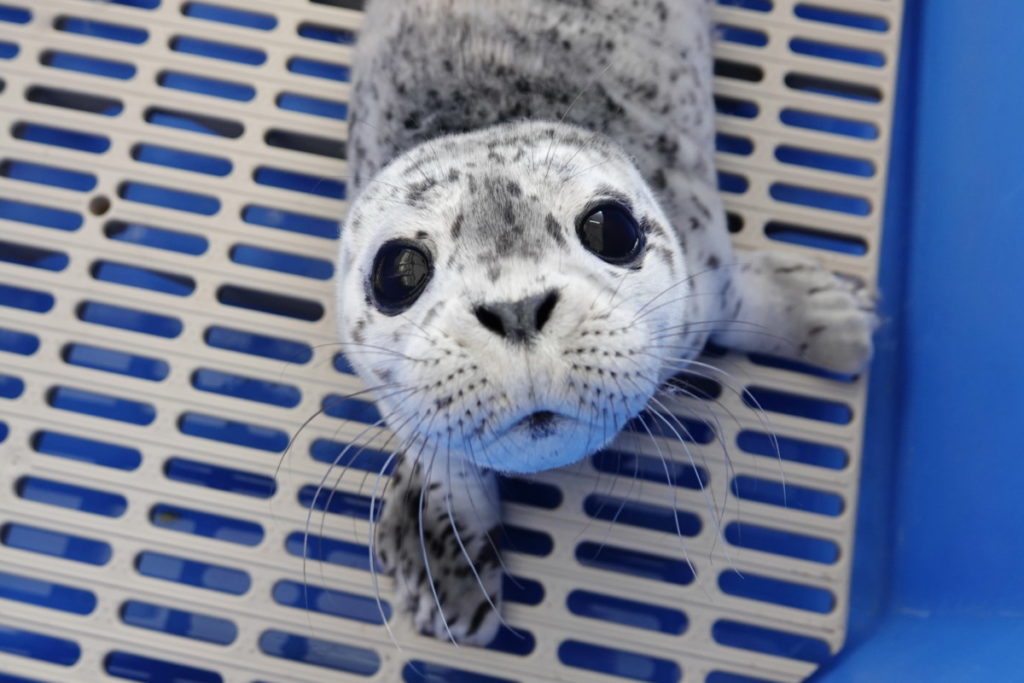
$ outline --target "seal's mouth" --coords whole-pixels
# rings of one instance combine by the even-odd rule
[[[486,443],[470,453],[472,458],[486,467],[503,472],[535,472],[571,464],[588,455],[592,446],[601,447],[603,442],[593,442],[594,427],[577,416],[546,409],[541,409],[525,414],[521,412],[511,415]]]
[[[534,441],[541,441],[565,432],[563,427],[575,420],[571,417],[548,410],[539,410],[517,419],[513,418],[494,434],[493,441],[499,441],[505,438],[512,437]]]
[[[552,436],[557,430],[557,426],[565,419],[548,410],[541,410],[533,413],[523,418],[511,428],[527,431],[533,440],[538,440]]]
[[[529,413],[521,412],[511,415],[489,434],[490,438],[481,445],[484,450],[495,448],[498,457],[505,459],[519,457],[544,460],[548,455],[566,452],[585,442],[587,435],[593,427],[578,416],[544,408]],[[565,441],[576,432],[580,433],[581,439],[571,440],[572,446]],[[538,471],[538,467],[523,471]]]

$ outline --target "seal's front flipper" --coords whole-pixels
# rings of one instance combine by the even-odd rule
[[[721,323],[712,338],[715,343],[739,350],[766,353],[802,361],[837,372],[855,373],[864,369],[872,354],[872,333],[877,325],[873,298],[866,288],[852,280],[835,275],[816,260],[801,255],[769,251],[736,251],[736,263],[729,266],[730,283],[723,304]]]
[[[499,501],[496,476],[463,461],[438,457],[423,463],[402,457],[392,476],[382,515],[376,529],[376,552],[384,570],[395,577],[398,610],[410,613],[417,629],[423,634],[471,645],[485,645],[494,639],[501,622],[502,569],[498,547]]]

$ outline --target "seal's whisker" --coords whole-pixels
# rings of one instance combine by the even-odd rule
[[[610,519],[608,528],[599,547],[599,552],[606,544],[611,532],[625,508],[628,502],[630,502],[633,489],[639,478],[639,458],[634,455],[634,466],[633,475],[626,493],[622,498],[618,507],[611,519]],[[616,480],[621,474],[621,453],[617,453],[619,457],[616,468],[616,472],[611,476]],[[604,504],[602,503],[601,509]]]
[[[435,445],[430,461],[421,479],[419,499],[417,506],[417,520],[420,548],[426,574],[427,583],[430,588],[440,618],[451,643],[458,648],[458,643],[453,635],[438,594],[426,547],[424,522],[425,496],[438,450],[438,445]]]
[[[379,584],[376,569],[378,552],[382,561],[385,565],[390,563],[383,553],[377,549],[377,537],[379,525],[376,521],[381,515],[381,511],[384,504],[383,498],[386,491],[391,483],[397,483],[400,468],[407,458],[403,453],[407,452],[412,443],[402,442],[388,457],[377,472],[370,497],[368,533],[369,539],[367,547],[368,562],[370,569],[372,586],[379,613],[393,641],[394,637],[384,613],[379,588]],[[393,473],[385,481],[382,489],[381,481],[389,470]],[[420,417],[418,425],[424,418]]]
[[[744,384],[734,375],[717,366],[694,359],[686,361],[663,359],[665,363],[686,364],[680,369],[696,373],[692,368],[696,367],[708,370],[724,379],[720,381],[721,385],[740,398],[750,406],[760,425],[772,445],[778,465],[778,471],[783,488],[783,500],[785,505],[786,497],[786,481],[783,460],[777,434],[771,422],[770,414],[763,409],[755,397]],[[739,425],[739,418],[726,409]],[[702,375],[711,379],[717,378],[707,375]],[[647,354],[653,357],[658,358],[655,354]]]
[[[272,477],[276,483],[282,467],[293,446],[305,428],[310,425],[315,418],[326,412],[330,406],[325,403],[324,405],[302,423],[296,432],[290,438],[276,464]],[[336,401],[342,401],[387,387],[397,386],[394,384],[385,384],[367,388],[340,397],[336,397]],[[271,517],[276,521],[276,517],[273,511],[273,505],[271,500],[270,507]]]
[[[391,425],[390,435],[380,447],[385,453],[389,450],[391,442],[397,437],[399,431],[404,429],[416,419],[416,424],[411,427],[411,430],[414,434],[426,418],[421,415],[419,411],[415,411],[408,415],[405,419]],[[413,444],[411,439],[401,440],[395,450],[403,452],[407,451]],[[364,487],[368,481],[371,470],[365,471],[356,492],[361,495]],[[385,482],[381,492],[381,498],[383,499],[394,480],[393,476],[388,478]],[[359,453],[352,456],[353,463]],[[394,412],[398,413],[398,408]]]
[[[609,297],[609,301],[607,305],[609,309],[614,309],[613,303],[623,284],[625,283],[630,272],[626,271],[621,274],[618,278],[618,282],[616,286],[612,291]],[[605,292],[602,288],[595,294],[590,304],[587,308],[587,312],[593,312],[595,306]],[[572,331],[575,332],[587,321],[587,317],[580,317]]]
[[[375,543],[377,526],[371,523],[368,528],[368,553],[369,567],[374,598],[378,613],[391,641],[400,653],[404,652],[392,629],[381,598],[378,573],[376,569]],[[377,489],[384,474],[398,456],[394,452],[382,466],[376,478],[373,492],[370,498],[370,518],[374,518],[376,512],[374,507],[377,500]]]
[[[434,341],[433,337],[430,336],[430,332],[428,329],[405,313],[401,313],[398,317],[412,325],[418,329],[423,333],[425,339],[429,341]],[[447,340],[451,340],[451,335],[442,328],[431,325],[435,332],[442,338]]]
[[[661,394],[681,393],[696,400],[710,418],[714,425],[713,433],[722,451],[728,478],[735,482],[735,469],[732,458],[723,436],[724,431],[717,415],[696,395],[677,384],[672,384],[672,378],[668,383],[658,388],[650,403],[656,404],[672,417],[689,439],[693,437],[683,422],[657,398]],[[711,549],[712,553],[720,538],[724,538],[720,522],[725,513],[725,499],[720,512],[712,489],[711,496],[713,504],[712,517],[716,524],[716,536]],[[743,426],[738,417],[725,404],[715,401],[727,414],[737,426]],[[645,351],[645,354],[660,360],[665,368],[681,365],[683,361],[666,361],[660,357]],[[735,569],[735,562],[732,557],[729,547],[725,546],[726,557]],[[737,519],[740,515],[740,499],[736,496],[736,508]],[[704,366],[718,370],[713,366],[694,360],[695,365]],[[698,374],[687,367],[679,369]],[[728,390],[733,388],[725,382],[721,382]],[[707,464],[702,455],[702,463],[707,469]],[[692,452],[687,447],[687,451],[692,459]],[[699,475],[694,464],[695,472]]]
[[[665,406],[657,397],[662,396],[673,398],[682,395],[696,400],[701,408],[701,412],[707,415],[715,427],[712,432],[721,449],[726,466],[727,475],[731,480],[735,475],[735,470],[730,453],[724,439],[724,431],[721,421],[716,413],[707,406],[709,399],[702,399],[692,392],[674,385],[667,389],[663,387],[656,392],[652,401],[658,400],[659,405]],[[715,401],[713,402],[729,415],[737,426],[742,426],[738,418],[725,404]],[[720,517],[724,517],[727,501],[723,500],[721,508],[718,507],[713,488],[711,496]],[[701,452],[701,464],[708,470],[707,461]],[[713,551],[716,543],[722,534],[718,533],[711,549]],[[682,421],[677,418],[677,423],[682,425]],[[665,410],[675,417],[674,412]]]
[[[699,489],[714,523],[717,533],[722,534],[721,523],[717,513],[717,508],[712,493],[705,484],[697,465],[693,452],[688,443],[694,440],[686,426],[673,414],[667,411],[659,401],[652,399],[652,403],[660,406],[662,410],[654,409],[649,409],[648,414],[661,420],[672,433],[685,452],[692,468],[697,476]],[[669,479],[669,484],[673,489],[673,510],[676,501],[674,489],[664,454],[659,451],[659,455],[661,455],[666,474]],[[664,409],[673,419],[682,431],[677,430],[675,425],[662,413]]]
[[[349,450],[353,447],[355,443],[349,443],[336,457],[326,470],[319,481],[309,506],[308,506],[303,528],[303,551],[302,572],[304,596],[307,612],[309,608],[308,600],[307,562],[310,525],[311,525],[313,512],[324,488],[325,483],[336,465],[341,462]],[[367,432],[384,424],[385,418],[383,418],[364,428],[352,441],[356,441]],[[323,574],[323,563],[319,562],[322,583],[326,584],[326,580]],[[323,531],[323,518],[320,527],[319,540],[322,545]],[[339,475],[339,479],[348,468],[348,464],[346,464]],[[325,506],[323,517],[326,517],[326,511],[329,507],[329,503]]]
[[[512,574],[503,559],[500,550],[489,533],[485,533],[484,535],[491,549],[494,553],[504,573],[517,588],[522,589],[523,587]],[[483,475],[479,467],[471,466],[468,468],[476,478],[480,489],[485,491],[487,487],[483,479]],[[467,498],[476,518],[481,518],[481,515],[475,503],[471,487],[467,487]],[[503,527],[503,517],[500,513],[500,501],[494,501],[495,509],[495,515],[498,520],[498,525]],[[472,445],[470,440],[469,445],[471,457],[473,456]]]
[[[731,325],[741,329],[745,332],[754,333],[759,330],[762,334],[774,336],[787,342],[792,341],[780,335],[771,332],[769,327],[757,322],[732,318],[725,318],[721,319],[705,319],[685,321],[681,323],[663,326],[658,331],[658,335],[664,336],[669,335],[673,336],[677,333],[691,330],[698,331],[703,330],[706,325],[709,331],[722,331],[727,326]]]
[[[657,335],[652,335],[649,348],[678,348],[678,344],[664,345],[660,343],[668,339],[677,340],[680,333],[697,333],[704,334],[708,333],[736,331],[752,337],[779,342],[782,348],[777,348],[780,353],[787,348],[795,352],[799,346],[792,338],[760,329],[747,329],[751,326],[744,327],[745,321],[722,321],[717,323],[709,322],[698,322],[679,325],[678,330],[668,329],[660,331]],[[702,327],[706,325],[711,327]]]
[[[604,443],[618,431],[617,427],[613,428],[610,433],[607,422],[608,414],[607,406],[601,406],[602,417],[600,442]],[[601,502],[595,512],[589,515],[583,527],[577,534],[575,538],[577,542],[589,529],[595,518],[600,519],[600,515],[607,503]],[[595,468],[594,485],[591,495],[598,493],[603,474],[602,470]],[[610,484],[607,496],[611,497],[617,484],[617,475],[609,474]],[[590,436],[588,436],[588,442],[585,449],[587,453],[591,453],[592,449],[589,442]],[[614,524],[614,520],[609,522],[606,539]],[[586,462],[590,462],[590,458],[585,458],[580,461],[582,468]]]
[[[666,459],[660,444],[654,435],[643,414],[640,414],[638,419],[653,443],[665,473],[666,483],[671,492],[673,517],[684,558],[692,575],[696,578],[698,574],[689,554],[685,540],[681,531],[678,516],[678,505],[676,495],[676,488],[671,476]],[[700,587],[706,598],[711,599],[710,595],[703,583],[699,583]]]
[[[606,409],[602,406],[601,415],[601,433],[603,434],[607,432],[607,422],[608,414]],[[597,469],[594,483],[592,494],[596,494],[598,492],[603,473]],[[614,476],[609,478],[612,480],[611,486],[614,487]]]
[[[571,162],[582,152],[591,147],[595,146],[600,137],[594,135],[581,145],[578,145],[576,150],[567,158],[561,162],[560,166],[561,170],[566,171],[570,169]]]
[[[324,473],[317,487],[312,501],[307,510],[303,528],[303,538],[302,561],[301,566],[304,603],[308,623],[311,633],[313,630],[312,623],[309,613],[309,605],[307,563],[309,552],[309,530],[316,499],[318,498],[324,483],[328,477],[335,463],[340,461],[352,444],[348,445],[336,458],[334,462]],[[383,418],[376,423],[368,426],[357,437],[383,423]],[[322,546],[322,533],[320,540]]]
[[[340,488],[341,480],[352,467],[359,455],[365,451],[369,444],[365,444],[349,456],[349,461],[340,467],[333,484],[325,489],[318,488],[314,497],[314,501],[319,499],[322,490],[329,491],[324,507],[319,530],[319,534],[323,537],[326,515],[330,510],[334,497]],[[361,495],[362,489],[372,471],[366,470],[357,489],[357,494]],[[380,447],[386,451],[396,436],[396,432],[392,431],[382,446]],[[395,410],[382,417],[382,421],[386,425],[393,415],[399,411]],[[344,450],[332,464],[331,468],[338,466],[345,455]],[[416,413],[394,426],[399,428],[416,417]],[[384,496],[391,481],[390,477],[385,483],[381,496]],[[353,535],[356,535],[357,518],[353,518],[352,522],[353,528]],[[368,520],[371,525],[376,522],[371,516]],[[353,441],[359,441],[357,436]],[[327,475],[331,474],[329,468]]]
[[[497,617],[500,623],[519,637],[523,637],[505,621],[498,606],[494,603],[486,588],[473,560],[466,549],[457,524],[454,518],[451,505],[452,494],[451,477],[451,460],[449,456],[446,460],[448,487],[444,497],[448,520],[460,551],[467,563],[485,599]]]
[[[610,60],[606,67],[594,77],[591,81],[581,88],[568,107],[559,119],[559,125],[563,124],[572,110],[584,95],[609,71],[612,66],[612,62]],[[546,178],[549,172],[552,159],[551,152],[552,154],[554,143],[554,137],[553,135],[546,156],[547,158],[544,178]]]
[[[725,515],[728,495],[723,501],[720,509],[718,505],[713,488],[704,487],[700,473],[693,461],[692,449],[686,448],[702,490],[708,490],[711,500],[711,517],[716,529],[715,539],[709,552],[713,553],[718,541],[724,537],[722,522]],[[714,421],[715,426],[714,433],[721,448],[726,466],[727,476],[730,480],[734,480],[735,470],[731,456],[722,435],[721,423],[713,411],[707,410]],[[652,403],[656,404],[672,417],[680,428],[684,430],[685,435],[692,440],[692,436],[684,423],[657,398],[652,398]],[[724,545],[727,561],[735,568],[736,564],[728,545]],[[706,460],[701,453],[701,460],[705,470],[709,470]],[[737,517],[739,517],[739,502],[737,498]]]
[[[562,179],[560,186],[563,186],[570,181],[590,171],[591,171],[610,162],[607,160],[603,160],[583,169],[576,173]]]
[[[635,316],[642,316],[649,306],[676,287],[690,284],[699,277],[712,273],[716,273],[720,271],[744,266],[742,262],[738,261],[727,264],[720,264],[712,268],[708,268],[689,275],[685,278],[676,281],[661,290],[657,292],[635,311]]]
[[[356,352],[367,354],[374,352],[387,356],[403,359],[411,362],[426,363],[435,360],[431,358],[417,358],[409,356],[391,348],[359,342],[339,342],[339,345],[346,347],[357,347],[352,351],[345,350],[345,354],[358,353]]]

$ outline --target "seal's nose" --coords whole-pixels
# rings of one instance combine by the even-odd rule
[[[549,291],[512,302],[489,303],[476,306],[474,312],[477,318],[484,327],[511,343],[527,343],[533,340],[542,330],[550,318],[559,298],[556,290]]]

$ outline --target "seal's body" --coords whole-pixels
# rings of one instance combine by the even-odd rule
[[[378,552],[421,631],[472,643],[487,642],[497,630],[501,571],[488,531],[499,521],[493,470],[526,473],[575,462],[607,443],[650,400],[661,383],[698,354],[710,336],[726,346],[793,357],[842,371],[857,371],[869,356],[872,318],[863,295],[808,258],[777,253],[732,253],[716,188],[709,6],[704,0],[378,0],[370,3],[358,45],[349,135],[352,201],[339,253],[338,322],[344,349],[360,376],[372,387],[384,418],[401,442],[401,458],[378,530]]]

